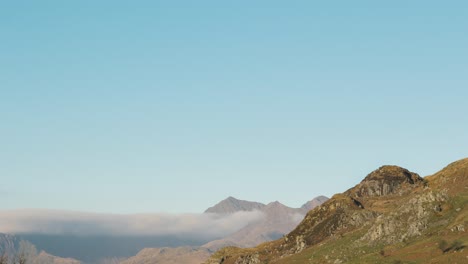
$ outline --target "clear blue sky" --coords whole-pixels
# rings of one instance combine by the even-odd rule
[[[48,208],[121,213],[144,212],[198,212],[228,196],[263,202],[277,200],[296,207],[320,194],[330,195],[343,191],[357,183],[369,172],[383,164],[397,164],[424,175],[433,173],[450,162],[468,156],[468,1],[357,1],[164,1],[114,1],[1,1],[0,10],[0,209],[23,208]]]

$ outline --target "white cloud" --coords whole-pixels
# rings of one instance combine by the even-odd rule
[[[33,209],[29,210],[18,210],[0,211],[0,232],[17,234],[22,233],[53,234],[60,235],[64,234],[85,236],[90,235],[113,235],[117,236],[122,235],[161,235],[192,236],[209,239],[224,236],[236,231],[246,225],[253,222],[261,220],[264,216],[263,213],[257,211],[251,212],[239,212],[229,215],[207,214],[136,214],[130,215],[104,214],[51,210],[44,210]]]

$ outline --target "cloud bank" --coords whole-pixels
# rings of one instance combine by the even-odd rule
[[[240,229],[248,224],[260,221],[264,218],[264,214],[258,211],[248,212],[239,212],[229,215],[207,214],[134,214],[130,215],[104,214],[51,210],[42,210],[33,209],[29,210],[18,210],[0,211],[0,232],[16,234],[28,233],[54,235],[66,235],[89,236],[100,235],[123,236],[186,236],[208,239],[220,237],[227,235]]]

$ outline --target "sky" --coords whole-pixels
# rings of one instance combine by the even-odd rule
[[[354,186],[373,170],[384,164],[400,165],[424,176],[432,174],[451,162],[468,156],[468,1],[244,1],[1,1],[0,10],[0,210],[35,208],[110,213],[194,213],[202,211],[228,196],[266,203],[277,200],[291,207],[297,207],[319,195],[331,196]]]

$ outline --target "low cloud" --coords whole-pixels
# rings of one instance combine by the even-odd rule
[[[291,217],[293,222],[293,223],[298,224],[303,220],[304,220],[305,214],[299,213],[294,213],[294,215],[293,213]]]
[[[0,211],[0,232],[18,234],[27,233],[57,235],[68,235],[89,236],[100,235],[123,236],[186,236],[210,239],[224,236],[236,231],[248,224],[260,221],[264,218],[264,214],[258,211],[248,212],[239,212],[229,215],[207,214],[137,214],[129,215],[107,214],[100,214],[76,212],[52,210],[11,210],[9,211]]]

